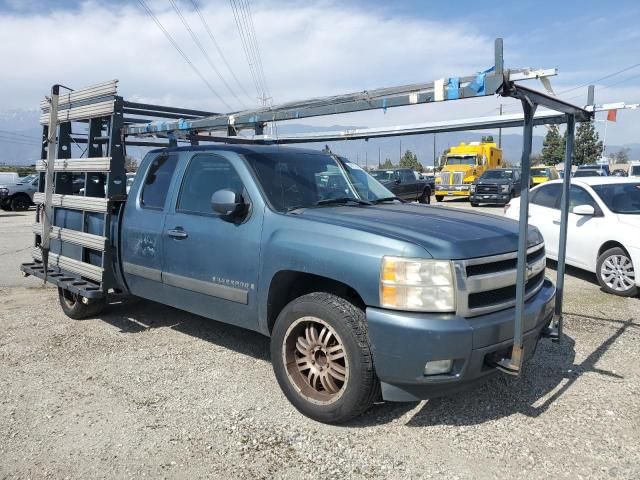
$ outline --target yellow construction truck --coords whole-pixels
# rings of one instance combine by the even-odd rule
[[[469,198],[471,184],[481,176],[486,170],[502,167],[502,151],[490,136],[489,138],[483,138],[482,142],[461,143],[457,146],[452,147],[446,155],[444,164],[441,171],[436,177],[435,190],[435,197],[438,202],[442,201],[445,196],[465,197]]]

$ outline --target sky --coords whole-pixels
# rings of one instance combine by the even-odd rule
[[[553,89],[563,98],[578,103],[586,102],[586,83],[596,83],[596,103],[640,101],[640,1],[526,1],[493,3],[461,0],[454,2],[354,0],[330,1],[250,1],[266,83],[274,104],[287,101],[473,74],[493,65],[493,44],[496,37],[504,38],[506,68],[559,68],[559,76],[552,78]],[[0,78],[0,113],[18,109],[35,109],[54,82],[78,88],[117,77],[122,96],[131,100],[219,111],[258,105],[257,95],[229,0],[196,0],[231,70],[224,64],[190,0],[174,0],[221,76],[217,75],[180,21],[169,0],[145,0],[149,7],[209,85],[194,73],[137,1],[0,0],[0,52],[4,66]],[[304,123],[379,126],[496,114],[501,102],[510,114],[518,109],[511,99],[489,97],[311,120]],[[617,122],[607,124],[607,144],[640,143],[640,110],[619,112]],[[530,87],[543,89],[538,81],[528,81]],[[596,123],[603,137],[605,122]],[[604,78],[626,68],[624,72]]]

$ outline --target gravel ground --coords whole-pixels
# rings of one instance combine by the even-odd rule
[[[532,478],[640,478],[640,388],[638,298],[622,299],[602,293],[589,275],[572,269],[567,279],[566,338],[560,345],[543,340],[521,379],[498,375],[472,391],[416,404],[378,404],[369,412],[346,426],[325,426],[299,415],[280,392],[270,367],[268,338],[139,299],[113,304],[97,320],[71,321],[60,312],[55,291],[34,279],[21,279],[14,274],[17,264],[28,259],[30,215],[0,214],[0,335],[0,478],[122,478],[126,477],[207,478],[508,478],[519,474]]]

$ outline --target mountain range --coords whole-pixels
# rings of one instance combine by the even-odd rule
[[[403,152],[409,149],[416,154],[420,162],[426,166],[433,165],[434,153],[434,135],[429,134],[401,137],[333,142],[328,142],[329,148],[336,153],[344,156],[362,165],[372,166],[389,159],[396,164]],[[0,113],[0,163],[11,165],[31,165],[39,158],[41,129],[38,124],[39,112],[32,110],[7,110]],[[436,156],[440,155],[446,148],[464,142],[479,141],[484,135],[492,135],[497,142],[497,131],[473,131],[469,132],[449,132],[436,135]],[[517,129],[509,129],[502,136],[502,146],[505,160],[518,165],[521,156],[522,138]],[[279,133],[302,133],[312,131],[335,131],[366,127],[338,125],[320,127],[301,124],[282,124],[277,127]],[[630,159],[640,159],[640,143],[607,146],[607,153],[612,153],[628,147]],[[533,135],[533,153],[539,153],[542,148],[543,136]],[[128,147],[128,153],[139,159],[143,156],[147,149],[139,147]],[[324,148],[325,143],[311,143],[304,146],[316,149]]]

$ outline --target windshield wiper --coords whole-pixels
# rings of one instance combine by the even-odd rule
[[[394,201],[396,200],[401,202],[402,203],[406,203],[406,201],[396,196],[393,196],[389,197],[379,198],[371,201],[373,204],[377,204],[388,201]]]
[[[320,200],[313,203],[313,206],[329,205],[334,204],[341,204],[354,203],[360,205],[372,205],[372,202],[365,200],[360,199],[351,197],[341,197],[337,198],[326,199]]]

